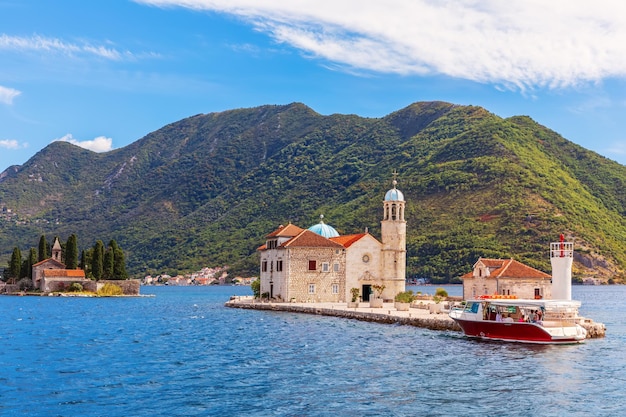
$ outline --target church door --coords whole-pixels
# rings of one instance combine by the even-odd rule
[[[372,285],[363,285],[362,288],[362,301],[364,301],[365,302],[370,300],[371,286]]]

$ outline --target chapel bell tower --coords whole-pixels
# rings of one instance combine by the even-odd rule
[[[383,203],[384,209],[381,224],[382,256],[382,276],[383,282],[386,288],[384,292],[386,296],[394,297],[397,293],[405,291],[406,279],[406,236],[405,203],[404,197],[402,192],[396,188],[397,182],[397,173],[394,171],[393,188],[386,192]]]

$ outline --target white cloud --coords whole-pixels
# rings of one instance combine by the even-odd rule
[[[21,94],[21,92],[12,88],[11,88],[0,86],[0,103],[2,103],[10,105],[13,103],[13,99],[16,97]]]
[[[626,141],[622,141],[618,142],[616,141],[606,150],[608,154],[612,154],[619,155],[619,156],[626,155]]]
[[[11,139],[0,139],[0,148],[13,149],[17,149],[29,147],[27,143],[20,144],[17,140]]]
[[[65,141],[88,150],[100,153],[105,152],[112,150],[112,139],[102,136],[97,137],[93,140],[79,141],[73,138],[72,134],[67,134],[61,138],[53,140],[56,141]]]
[[[110,60],[119,60],[126,56],[132,56],[131,52],[121,52],[113,48],[85,43],[80,44],[67,42],[56,38],[49,38],[36,35],[28,37],[12,36],[5,34],[0,34],[0,49],[9,50],[45,52],[60,53],[73,56],[78,55],[93,55]]]
[[[140,3],[163,7],[176,6],[235,15],[282,43],[288,44],[310,55],[352,68],[407,75],[426,75],[439,74],[499,85],[509,89],[559,88],[575,86],[608,78],[626,76],[626,6],[613,0],[599,0],[592,2],[580,0],[519,0],[515,1],[489,0],[411,0],[331,0],[134,0]]]

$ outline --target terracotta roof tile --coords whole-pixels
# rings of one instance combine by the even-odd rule
[[[362,234],[344,235],[330,238],[331,241],[338,243],[347,248],[349,247],[356,242],[367,235],[367,233],[360,233]]]
[[[44,269],[41,274],[45,277],[60,277],[81,278],[85,278],[84,270],[78,269],[69,270],[67,269]]]
[[[38,266],[47,262],[51,262],[51,263],[55,264],[61,269],[65,268],[65,265],[62,263],[52,258],[49,258],[45,259],[32,265],[33,267]]]
[[[304,230],[304,229],[290,223],[286,226],[279,226],[279,228],[274,231],[266,236],[267,238],[274,237],[291,237],[296,236]]]
[[[538,270],[513,259],[495,259],[479,258],[478,262],[482,263],[491,270],[489,278],[540,278],[544,279],[551,278],[551,275]],[[473,277],[473,272],[470,272],[461,276],[461,279]]]
[[[330,247],[343,248],[343,245],[332,241],[309,230],[303,230],[302,232],[293,238],[283,244],[282,247]]]

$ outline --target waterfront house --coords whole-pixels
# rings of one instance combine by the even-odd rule
[[[509,296],[515,296],[526,299],[550,299],[552,295],[552,276],[513,259],[496,259],[480,258],[473,266],[473,271],[462,276],[463,286],[463,299],[470,299],[476,298],[482,295],[491,295],[495,294]]]

